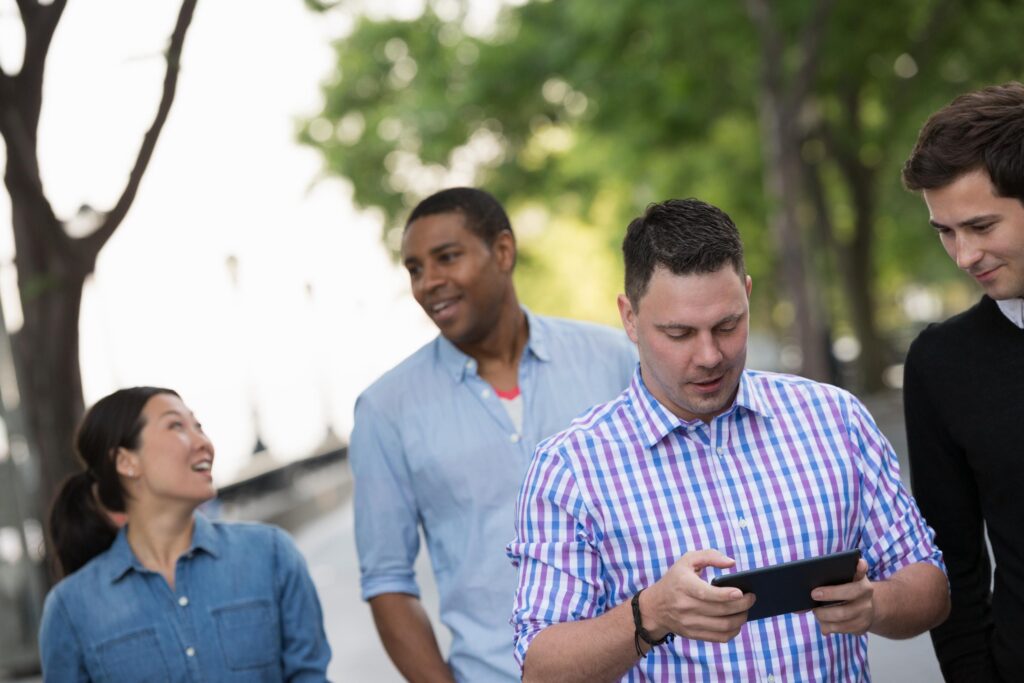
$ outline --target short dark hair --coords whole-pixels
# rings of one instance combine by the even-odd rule
[[[55,574],[60,577],[71,574],[110,546],[118,532],[98,503],[111,512],[125,512],[125,493],[116,466],[116,453],[119,448],[138,449],[140,433],[146,424],[141,412],[152,397],[161,394],[179,395],[174,391],[166,388],[144,386],[121,389],[99,400],[87,411],[77,432],[77,453],[85,469],[65,480],[51,507],[49,522],[50,537],[56,550]]]
[[[668,200],[662,203],[649,205],[643,215],[633,220],[628,227],[622,246],[625,265],[625,292],[634,308],[638,308],[639,300],[643,297],[656,267],[661,266],[678,275],[714,273],[729,263],[740,276],[745,275],[743,248],[738,230],[729,216],[719,208],[693,198]]]
[[[448,213],[459,213],[464,217],[466,227],[479,237],[489,246],[493,244],[498,235],[505,231],[512,233],[512,228],[505,210],[495,197],[483,190],[467,187],[455,187],[440,191],[422,200],[411,212],[405,226],[406,231],[415,220],[427,216]]]
[[[1010,82],[961,95],[931,116],[924,125],[912,151],[902,170],[903,183],[907,189],[915,191],[941,188],[951,183],[963,174],[980,169],[986,170],[999,196],[1014,198],[1024,202],[1024,85],[1018,82]]]

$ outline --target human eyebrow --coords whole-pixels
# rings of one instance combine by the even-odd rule
[[[161,418],[165,417],[169,415],[173,415],[179,417],[183,417],[182,412],[172,409],[165,412],[158,417]]]
[[[449,241],[451,242],[446,242],[432,248],[428,251],[432,255],[436,255],[446,250],[451,248],[460,246],[459,242],[453,241]]]
[[[716,328],[738,323],[744,317],[744,313],[737,313],[726,317],[722,319],[713,326]]]
[[[661,331],[665,331],[678,332],[676,333],[693,331],[696,328],[679,323],[665,323],[661,324],[655,324],[654,327]]]
[[[1001,214],[986,214],[984,215],[974,216],[957,223],[957,227],[962,227],[975,228],[991,224],[1002,219]],[[929,219],[929,224],[936,229],[948,229],[948,226],[938,222],[933,219]]]

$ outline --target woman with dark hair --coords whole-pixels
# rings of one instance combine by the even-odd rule
[[[216,495],[211,473],[215,450],[197,420],[175,391],[151,387],[137,387],[118,391],[100,400],[87,413],[77,435],[78,453],[87,469],[67,479],[52,507],[49,527],[63,579],[46,597],[40,635],[44,680],[62,683],[85,681],[325,681],[330,651],[323,628],[319,600],[302,557],[286,533],[267,525],[211,522],[195,509]],[[110,513],[124,513],[127,523],[118,529]]]

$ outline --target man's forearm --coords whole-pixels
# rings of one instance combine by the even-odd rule
[[[546,628],[535,637],[527,650],[523,675],[523,683],[558,681],[563,683],[617,681],[638,661],[634,640],[634,627],[631,605],[626,601],[602,615],[591,619],[556,624]],[[649,647],[641,640],[641,647],[645,653]]]
[[[873,583],[875,618],[870,629],[872,633],[894,639],[903,639],[913,637],[942,623],[949,614],[950,604],[946,577],[938,567],[925,563],[916,563],[904,567],[887,580]]]
[[[384,647],[392,661],[409,683],[454,683],[454,678],[440,651],[429,618],[417,597],[402,593],[384,593],[371,599],[370,604],[376,626]]]

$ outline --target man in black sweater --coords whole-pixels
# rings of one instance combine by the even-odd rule
[[[1024,675],[1024,84],[1008,83],[963,95],[936,113],[926,123],[902,172],[906,188],[921,192],[930,212],[930,221],[949,256],[986,291],[979,304],[945,322],[929,326],[911,345],[905,364],[904,397],[913,490],[925,518],[934,529],[948,568],[952,606],[950,619],[932,631],[933,643],[946,681],[1019,681]],[[996,569],[994,580],[985,534],[986,528]]]

